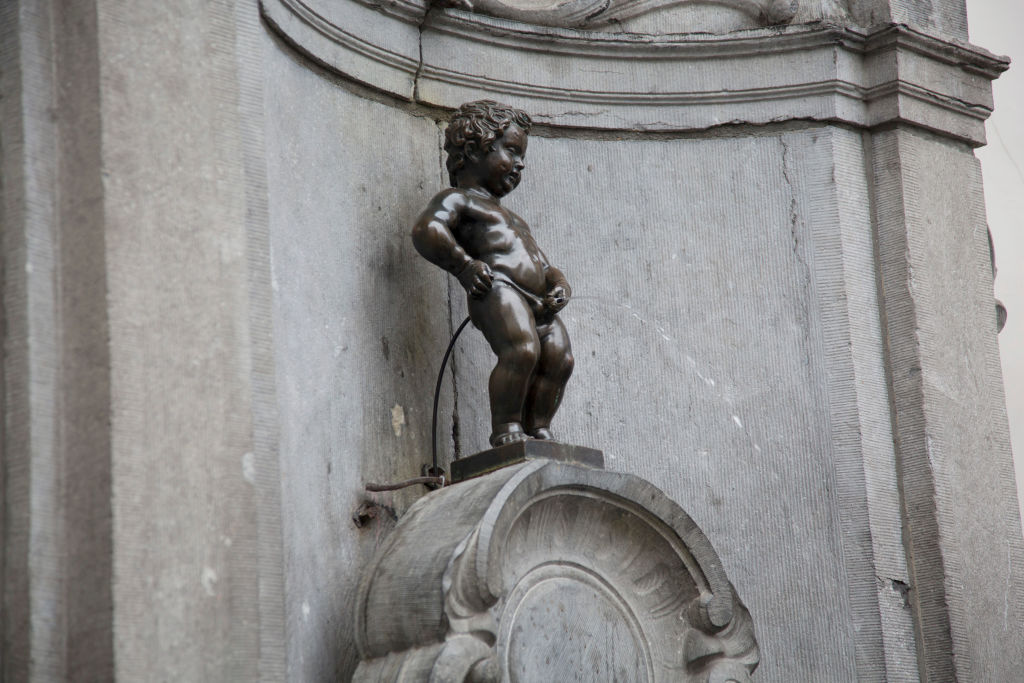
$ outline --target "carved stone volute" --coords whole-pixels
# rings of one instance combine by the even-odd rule
[[[411,508],[365,571],[356,603],[357,642],[362,660],[354,680],[361,681],[746,681],[760,659],[750,616],[732,588],[710,543],[688,515],[656,487],[634,476],[536,459],[429,494]]]

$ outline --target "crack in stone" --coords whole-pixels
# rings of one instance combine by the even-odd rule
[[[789,212],[789,226],[794,248],[794,254],[801,265],[809,273],[809,269],[800,251],[800,242],[797,227],[799,219],[797,208],[797,198],[795,189],[789,173],[789,146],[785,141],[783,136],[779,136],[779,141],[782,148],[782,174],[787,187],[790,199]]]
[[[790,157],[789,146],[781,134],[779,140],[782,150],[782,174],[790,197],[789,212],[789,227],[792,244],[793,253],[803,273],[803,284],[804,296],[801,308],[803,336],[803,342],[808,355],[806,363],[811,364],[811,350],[813,346],[813,341],[810,327],[812,316],[811,309],[814,292],[813,275],[812,270],[802,254],[798,227],[799,219],[797,193],[789,171]]]
[[[415,103],[420,103],[419,90],[419,83],[424,64],[423,51],[423,38],[424,26],[433,8],[430,4],[427,9],[417,23],[418,53],[418,60],[413,79],[412,101]]]

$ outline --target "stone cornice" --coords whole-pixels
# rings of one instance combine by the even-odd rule
[[[529,110],[537,121],[551,126],[610,130],[695,131],[732,123],[762,124],[796,119],[841,122],[865,128],[906,122],[977,145],[984,144],[984,121],[993,109],[990,82],[1009,66],[1005,59],[969,45],[939,39],[902,25],[885,25],[870,29],[813,24],[744,30],[725,35],[685,34],[651,36],[535,26],[456,10],[432,10],[408,0],[375,6],[348,1],[330,4],[330,17],[301,0],[262,0],[266,21],[304,53],[335,72],[405,100],[450,109],[464,101],[489,96]]]

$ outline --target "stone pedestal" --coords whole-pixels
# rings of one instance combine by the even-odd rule
[[[748,681],[760,658],[750,615],[739,599],[709,541],[683,509],[654,486],[634,476],[545,459],[532,459],[429,494],[412,506],[364,570],[355,604],[354,619],[360,663],[353,680],[361,683],[478,682],[600,681],[691,682]]]

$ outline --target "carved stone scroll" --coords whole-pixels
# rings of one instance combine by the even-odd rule
[[[636,477],[557,462],[534,460],[431,493],[410,509],[364,572],[356,604],[357,641],[361,659],[354,681],[667,681],[748,681],[760,658],[751,619],[729,582],[709,541],[684,511],[652,485]]]

